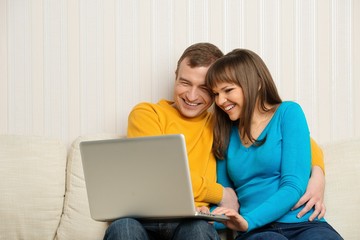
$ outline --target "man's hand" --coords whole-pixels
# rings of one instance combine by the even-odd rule
[[[233,209],[237,212],[239,211],[239,204],[237,196],[235,192],[232,188],[226,187],[225,189],[224,187],[222,201],[217,205],[220,207],[221,207]]]
[[[209,208],[205,206],[200,206],[202,207],[196,207],[196,211],[199,212],[209,214],[207,213],[211,213],[210,212]]]
[[[294,210],[306,203],[305,207],[298,213],[297,217],[300,218],[315,206],[315,210],[309,218],[309,221],[313,221],[316,217],[320,219],[324,217],[326,209],[324,202],[325,179],[324,174],[321,168],[315,165],[312,169],[312,173],[308,183],[308,185],[305,193],[291,210]]]

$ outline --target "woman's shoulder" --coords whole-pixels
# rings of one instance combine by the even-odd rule
[[[298,114],[303,114],[303,112],[302,108],[299,103],[298,103],[294,101],[283,101],[278,108],[278,114],[283,115],[291,116],[294,115],[298,116]]]
[[[279,109],[281,109],[283,111],[290,109],[301,109],[301,108],[300,104],[294,101],[283,101],[278,108]]]
[[[298,103],[294,101],[284,101],[279,105],[282,107],[295,107],[300,106],[299,103]]]

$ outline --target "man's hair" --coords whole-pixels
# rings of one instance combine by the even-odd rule
[[[218,59],[222,57],[224,55],[220,49],[211,43],[201,42],[202,43],[197,43],[190,46],[186,49],[185,50],[178,61],[177,66],[175,73],[177,78],[178,71],[181,63],[185,58],[188,62],[188,64],[191,68],[198,67],[207,67],[209,66]]]

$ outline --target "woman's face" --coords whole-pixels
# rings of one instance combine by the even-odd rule
[[[239,86],[235,84],[231,83],[220,83],[216,86],[212,90],[215,96],[215,101],[216,105],[222,109],[222,110],[228,114],[229,118],[233,121],[238,120],[241,116],[242,111],[244,104],[244,98],[243,89]]]

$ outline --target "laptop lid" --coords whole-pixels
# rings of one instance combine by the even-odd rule
[[[171,219],[193,217],[197,215],[195,208],[188,163],[185,139],[182,134],[156,136],[86,141],[80,143],[80,148],[91,216],[96,221],[109,221],[123,217]],[[207,220],[225,220],[223,215],[219,219],[206,215]]]

